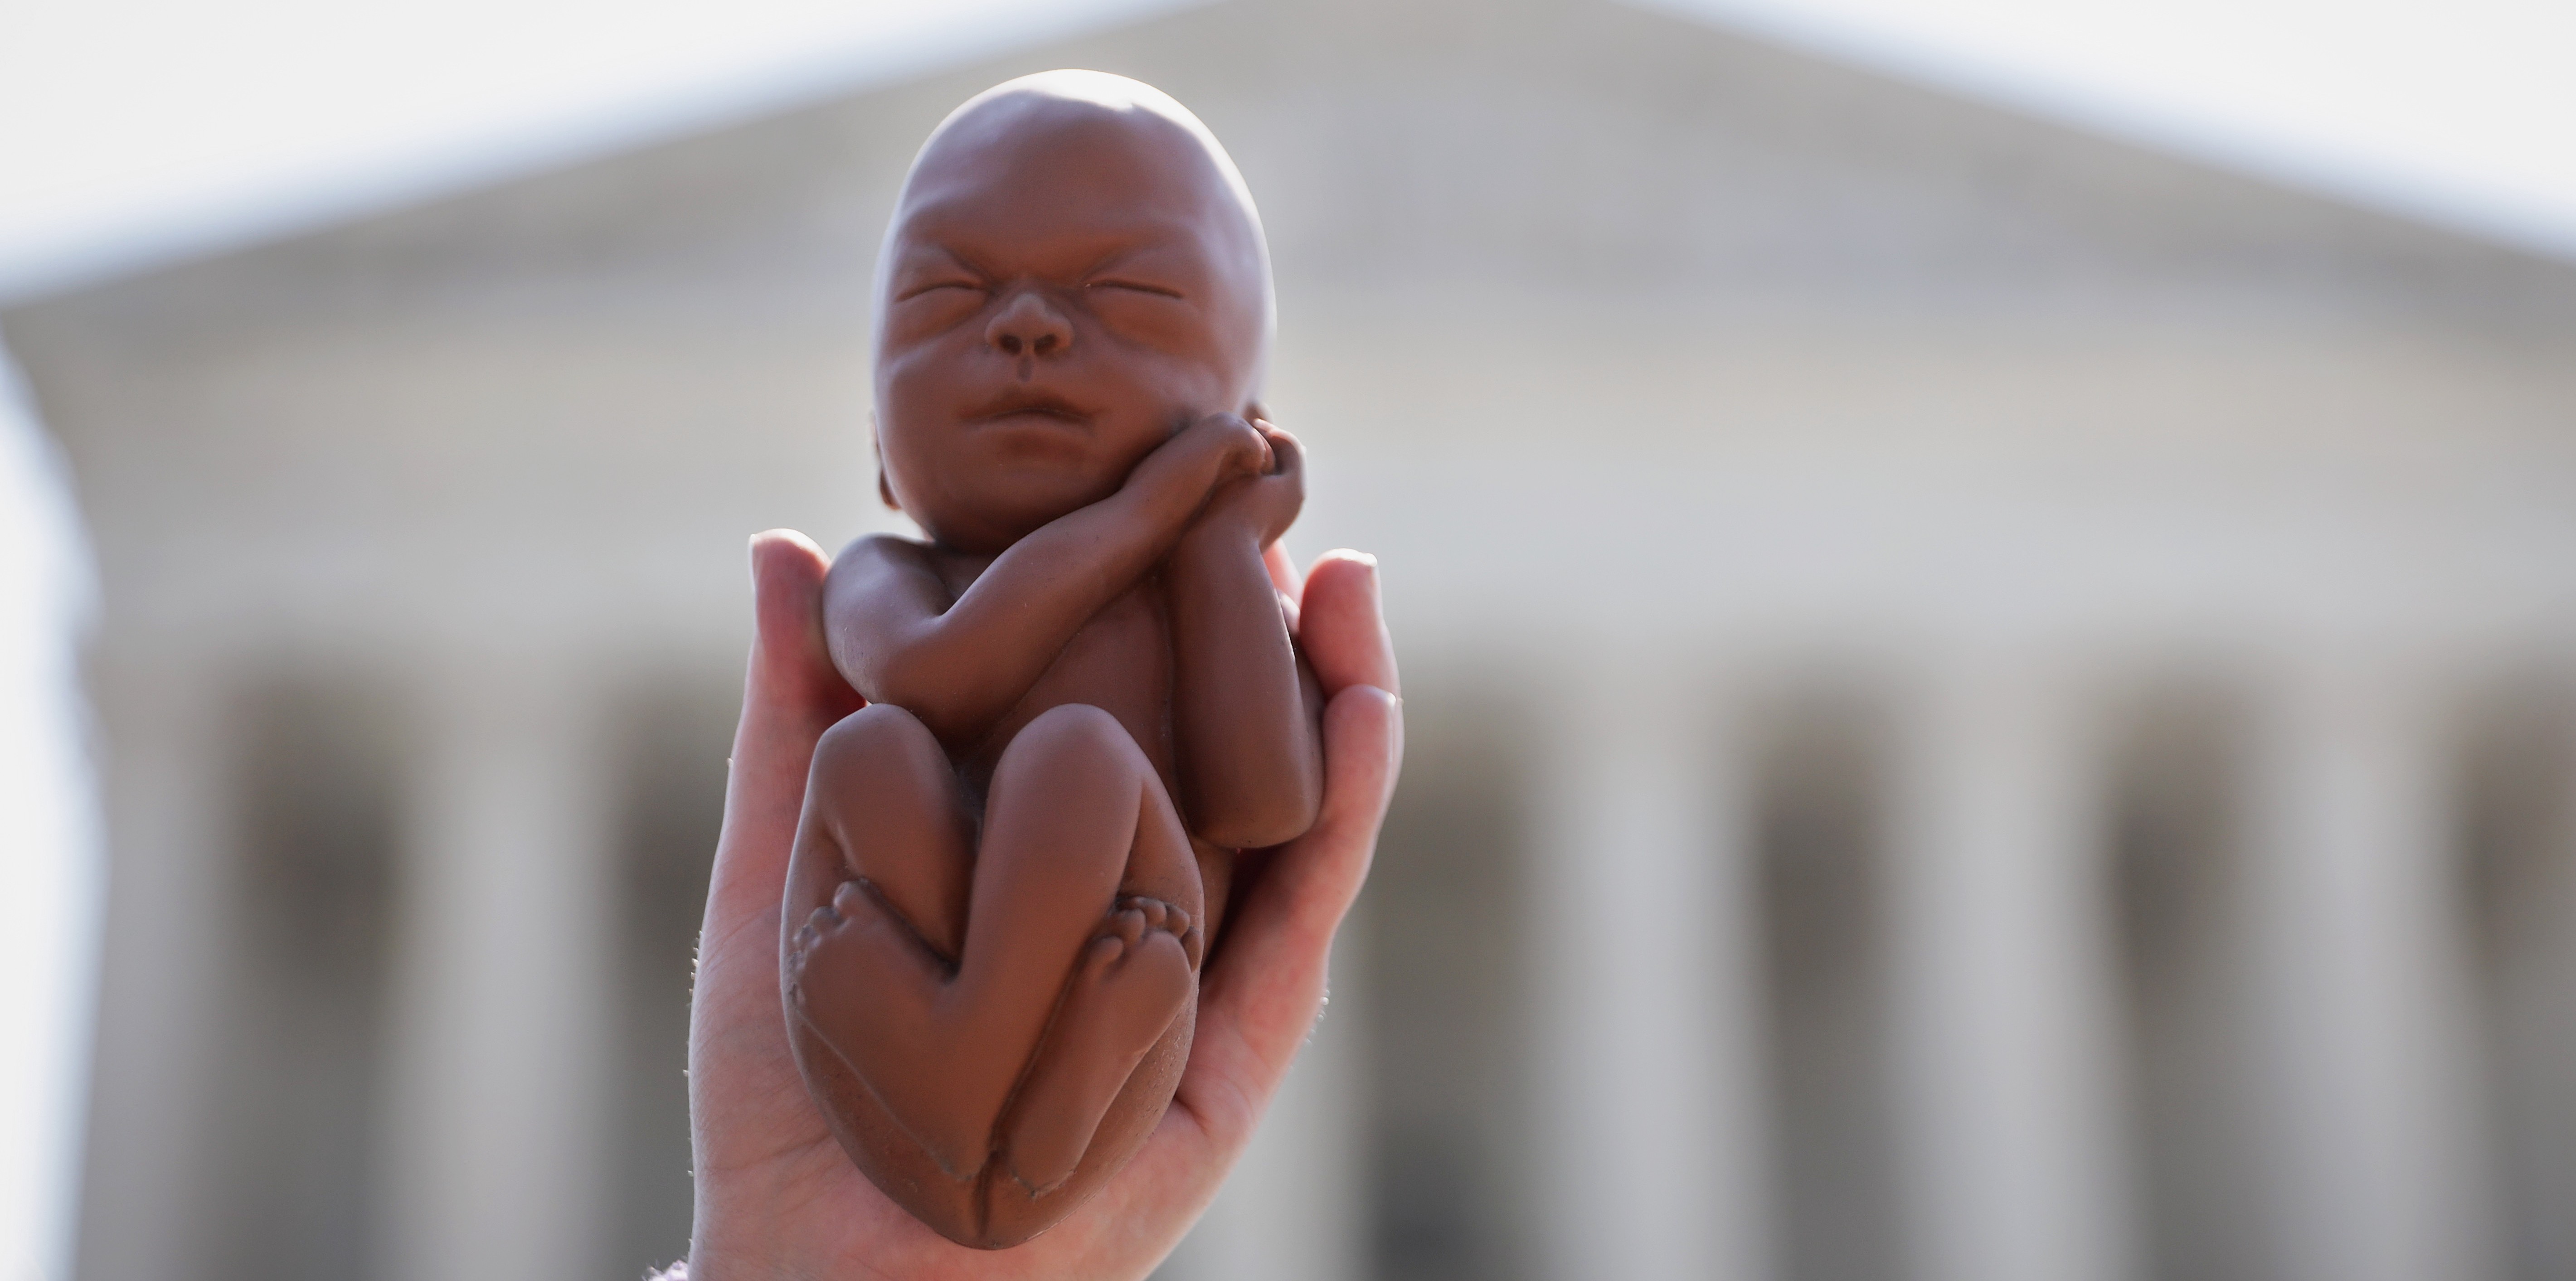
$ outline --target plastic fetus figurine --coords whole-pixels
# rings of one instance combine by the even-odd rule
[[[791,1039],[805,1081],[852,1160],[888,1195],[947,1238],[984,1249],[1017,1245],[1060,1219],[1120,1168],[1161,1120],[1191,1045],[1198,969],[1222,919],[1234,852],[1288,841],[1312,823],[1321,797],[1320,695],[1263,558],[1303,503],[1301,452],[1254,404],[1272,322],[1266,246],[1242,178],[1203,124],[1158,90],[1099,72],[1056,72],[1006,83],[967,102],[934,132],[910,171],[883,249],[876,382],[881,490],[928,538],[864,537],[837,558],[825,587],[823,628],[834,664],[870,704],[825,734],[814,760],[787,890],[782,969]]]

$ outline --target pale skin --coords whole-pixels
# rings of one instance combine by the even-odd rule
[[[979,1251],[946,1241],[886,1197],[852,1165],[802,1084],[782,1020],[778,938],[788,865],[816,744],[860,703],[826,655],[819,612],[827,559],[803,536],[778,530],[752,541],[756,625],[704,926],[692,1012],[689,1082],[697,1204],[689,1267],[699,1281],[878,1278],[923,1281],[1145,1277],[1203,1212],[1248,1141],[1322,1007],[1330,942],[1364,880],[1401,757],[1402,729],[1395,660],[1379,612],[1374,561],[1350,552],[1325,555],[1301,582],[1275,547],[1265,562],[1281,590],[1301,603],[1297,638],[1325,694],[1323,799],[1314,824],[1240,880],[1230,929],[1201,972],[1197,1030],[1174,1099],[1134,1158],[1053,1229],[1015,1250]]]

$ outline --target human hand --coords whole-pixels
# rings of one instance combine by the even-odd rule
[[[1273,464],[1264,473],[1233,479],[1220,484],[1184,539],[1203,531],[1234,531],[1252,538],[1254,547],[1265,548],[1275,545],[1301,511],[1304,496],[1303,447],[1294,436],[1260,419],[1251,424],[1269,446]]]
[[[1320,817],[1305,835],[1246,864],[1235,915],[1202,972],[1195,1041],[1175,1098],[1146,1146],[1100,1193],[1042,1236],[1009,1251],[977,1252],[942,1239],[881,1194],[844,1155],[806,1091],[790,1050],[777,968],[785,876],[814,746],[825,729],[861,705],[824,656],[818,605],[826,558],[803,536],[778,530],[752,540],[756,627],[702,936],[690,1028],[690,1100],[697,1201],[690,1262],[693,1281],[789,1277],[936,1280],[1142,1278],[1167,1254],[1207,1206],[1249,1139],[1322,1006],[1329,944],[1365,877],[1401,756],[1402,728],[1393,655],[1381,617],[1374,561],[1345,551],[1323,556],[1302,584],[1275,545],[1266,560],[1282,592],[1303,603],[1300,639],[1325,691],[1326,786]]]

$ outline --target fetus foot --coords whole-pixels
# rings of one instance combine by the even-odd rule
[[[952,1098],[1001,1097],[1011,1065],[982,1045],[964,1047],[981,1053],[958,1053],[956,1028],[941,1027],[933,999],[954,975],[954,967],[860,881],[842,882],[829,905],[816,909],[791,941],[784,978],[797,1011],[879,1097],[891,1118],[917,1141],[949,1179],[969,1180],[986,1164],[991,1111],[953,1105]],[[991,1081],[959,1080],[992,1075]]]
[[[1170,1027],[1193,993],[1204,935],[1183,909],[1158,900],[1128,896],[1115,904],[1100,934],[1084,946],[1036,1064],[1012,1110],[1004,1151],[1009,1173],[1033,1197],[1042,1196],[1072,1175],[1107,1110],[1143,1058]]]
[[[798,1010],[828,1034],[846,1016],[845,1002],[812,1000],[811,990],[815,984],[834,994],[850,990],[840,979],[883,980],[890,972],[928,982],[944,982],[953,974],[953,962],[935,952],[910,926],[876,901],[865,882],[854,880],[841,883],[829,904],[814,910],[792,939],[787,959],[785,981]]]

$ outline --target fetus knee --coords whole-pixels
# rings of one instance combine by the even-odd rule
[[[883,777],[891,771],[905,771],[934,763],[944,770],[945,755],[933,733],[912,713],[891,704],[871,704],[841,719],[824,732],[817,744],[812,767],[815,777],[839,777],[855,773]]]
[[[1023,726],[1004,753],[1006,763],[1012,758],[1036,758],[1052,762],[1071,758],[1087,760],[1112,760],[1121,765],[1143,766],[1143,754],[1125,728],[1114,716],[1095,706],[1084,704],[1063,704],[1050,709]]]

